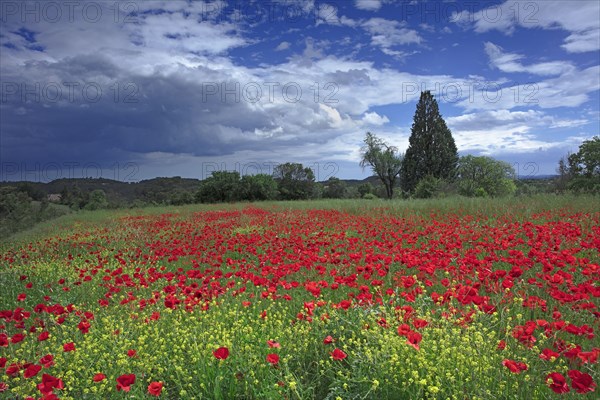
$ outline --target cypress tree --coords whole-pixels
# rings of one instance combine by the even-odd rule
[[[439,112],[437,103],[430,91],[421,92],[420,100],[417,105],[409,141],[409,145],[402,163],[401,186],[404,192],[413,192],[419,181],[427,176],[449,180],[455,177],[458,160],[457,148],[451,133]]]

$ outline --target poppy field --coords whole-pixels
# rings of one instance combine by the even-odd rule
[[[0,399],[29,399],[161,398],[168,399],[582,399],[598,397],[600,342],[600,211],[567,207],[529,210],[518,204],[495,213],[456,209],[424,212],[398,211],[383,204],[360,211],[344,209],[288,208],[278,205],[226,207],[147,214],[115,214],[108,223],[78,223],[32,240],[4,244],[0,257]]]

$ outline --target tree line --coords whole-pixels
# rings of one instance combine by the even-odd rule
[[[452,194],[474,197],[496,197],[514,195],[518,190],[514,168],[508,163],[488,157],[467,155],[460,158],[452,135],[440,113],[436,100],[429,90],[421,93],[414,117],[406,153],[401,154],[396,147],[390,145],[372,133],[367,131],[361,151],[361,167],[369,166],[385,188],[387,198],[394,198],[394,189],[398,182],[403,197],[426,198]],[[577,192],[600,193],[600,136],[584,142],[578,152],[560,160],[558,169],[559,178],[555,186],[556,191],[570,190]],[[525,192],[530,187],[522,186]]]

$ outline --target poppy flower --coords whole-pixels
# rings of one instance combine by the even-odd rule
[[[281,347],[280,343],[277,342],[272,340],[268,340],[267,343],[270,349],[271,348],[279,348]]]
[[[551,350],[552,349],[545,348],[539,356],[539,358],[543,359],[544,360],[553,361],[553,359],[557,359],[560,355],[560,354]]]
[[[347,356],[347,354],[340,349],[339,348],[335,348],[332,352],[330,352],[331,355],[334,360],[342,360],[346,358]]]
[[[158,397],[161,393],[163,388],[163,383],[161,382],[153,382],[149,384],[148,388],[148,392],[150,395]]]
[[[279,363],[279,359],[280,359],[279,355],[274,353],[273,353],[266,355],[266,361],[274,365],[276,365]]]
[[[94,375],[93,380],[95,382],[100,382],[106,379],[106,375],[102,373],[98,373]]]
[[[419,344],[422,339],[422,335],[420,333],[412,331],[407,334],[407,343],[417,350],[419,350],[420,349]]]
[[[11,342],[14,344],[16,344],[24,340],[25,336],[25,335],[21,333],[17,333],[11,337]]]
[[[128,357],[132,358],[137,356],[137,354],[136,350],[130,349],[127,353]]]
[[[0,382],[0,393],[4,392],[4,391],[8,390],[8,385],[6,383],[2,382]]]
[[[42,368],[40,365],[34,364],[32,364],[26,368],[24,374],[22,375],[26,378],[30,378],[36,376]]]
[[[44,368],[48,368],[54,365],[53,355],[49,354],[40,359],[39,362]]]
[[[329,344],[333,343],[334,339],[333,340],[332,336],[328,335],[323,341],[323,344]]]
[[[229,349],[226,347],[221,347],[214,351],[213,352],[214,357],[220,360],[224,360],[228,358],[229,356]]]
[[[507,359],[506,359],[504,360],[503,360],[502,364],[506,367],[513,373],[519,374],[520,373],[528,369],[527,365],[525,363]]]
[[[125,374],[120,376],[116,379],[117,383],[117,391],[123,391],[128,392],[130,391],[130,387],[134,384],[136,379],[136,375],[134,374]]]
[[[569,392],[570,390],[566,382],[565,377],[561,374],[556,372],[552,372],[546,376],[546,382],[551,389],[556,393],[560,394]]]
[[[48,374],[43,374],[41,383],[37,385],[38,390],[45,396],[50,396],[55,388],[60,390],[64,388],[64,384],[62,380]]]
[[[63,351],[66,352],[75,351],[75,344],[72,342],[70,342],[63,345]]]
[[[577,370],[568,370],[568,375],[571,379],[571,387],[578,393],[583,394],[589,392],[593,392],[596,385],[593,380],[593,378],[589,374],[581,372]]]
[[[43,331],[38,337],[38,341],[43,341],[47,340],[49,336],[49,332],[47,331]]]

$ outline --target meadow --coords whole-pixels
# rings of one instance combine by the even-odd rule
[[[600,326],[600,202],[597,197],[543,196],[502,199],[376,200],[339,200],[171,207],[74,213],[39,225],[0,244],[0,399],[28,399],[162,398],[167,399],[581,399],[598,397],[600,340],[596,334]]]

